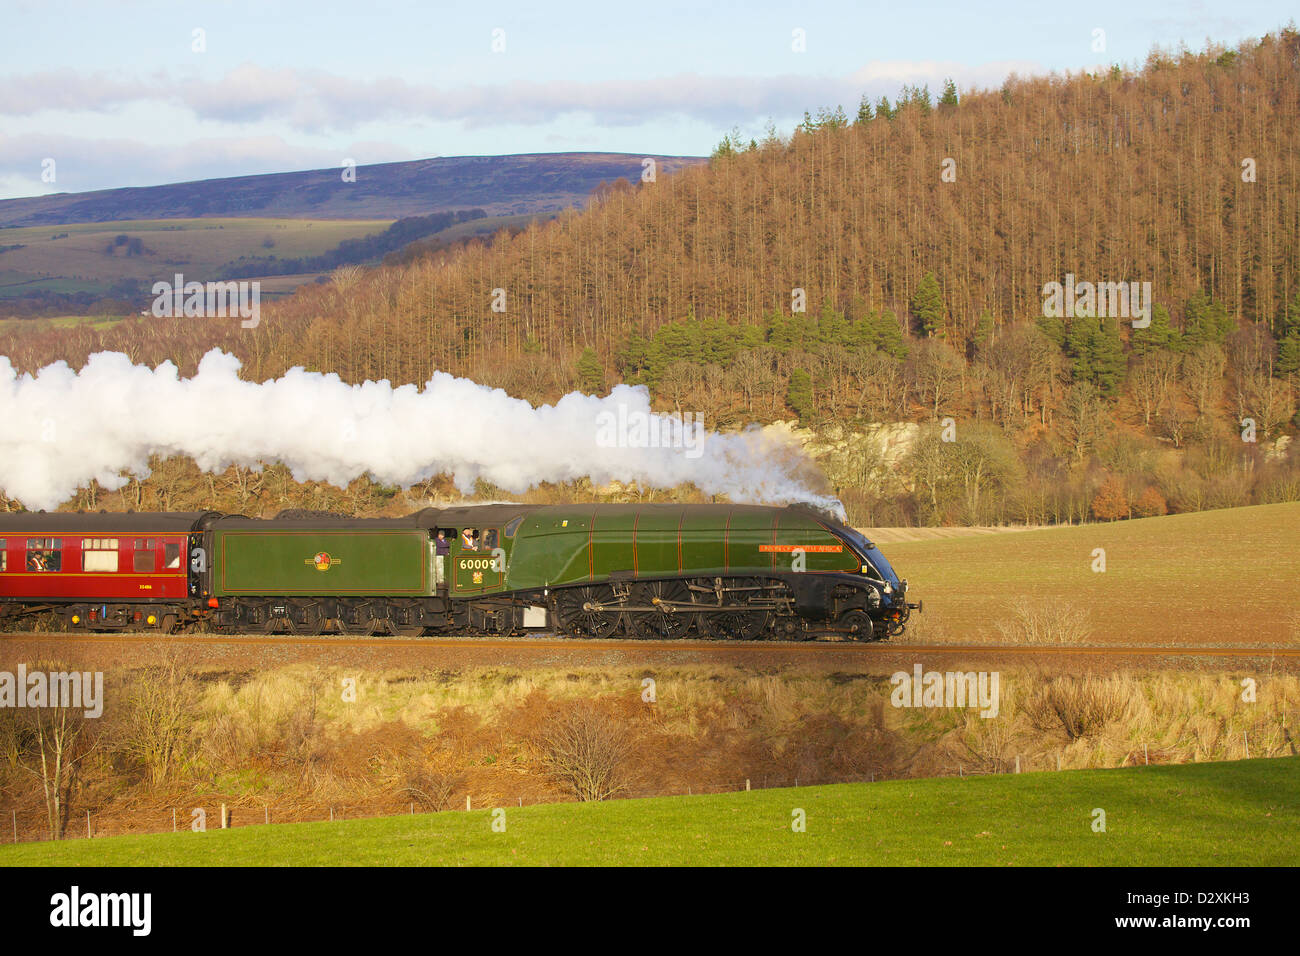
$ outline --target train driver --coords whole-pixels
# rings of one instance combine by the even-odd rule
[[[463,550],[478,550],[477,533],[475,529],[466,527],[462,531],[461,544]]]

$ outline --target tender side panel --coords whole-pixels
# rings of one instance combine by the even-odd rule
[[[427,533],[417,530],[368,531],[348,530],[255,531],[257,530],[214,530],[214,595],[413,596],[433,593]]]

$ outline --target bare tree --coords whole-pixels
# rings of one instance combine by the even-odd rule
[[[580,801],[603,801],[628,787],[628,765],[632,752],[631,734],[621,722],[584,701],[547,720],[539,735],[539,745],[545,766],[549,773],[572,791]]]

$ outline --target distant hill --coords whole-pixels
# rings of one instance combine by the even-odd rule
[[[436,158],[356,167],[356,182],[344,182],[341,168],[226,178],[156,186],[123,188],[0,201],[0,228],[130,220],[213,217],[390,220],[453,209],[481,208],[491,216],[549,213],[584,202],[601,181],[641,178],[643,155],[611,153],[556,153]],[[659,175],[706,161],[700,157],[654,157]]]

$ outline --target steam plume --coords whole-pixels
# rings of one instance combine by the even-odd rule
[[[79,372],[57,362],[32,375],[17,375],[8,357],[0,356],[0,488],[30,508],[54,509],[92,479],[111,491],[126,484],[129,475],[147,477],[149,456],[188,455],[204,470],[220,472],[232,464],[284,463],[298,481],[319,480],[342,486],[364,473],[381,483],[406,487],[437,474],[450,473],[461,492],[470,493],[479,477],[516,495],[541,482],[562,482],[587,477],[599,485],[615,480],[659,488],[690,481],[707,494],[725,494],[737,502],[778,503],[801,501],[836,509],[839,503],[814,493],[805,484],[810,463],[790,443],[756,428],[739,433],[706,432],[701,424],[652,414],[646,389],[619,385],[604,397],[573,393],[540,408],[464,378],[437,372],[425,386],[392,386],[386,381],[347,385],[335,375],[292,369],[280,378],[258,384],[238,379],[239,359],[215,349],[203,357],[193,378],[181,378],[171,361],[152,369],[115,352],[94,353]]]

